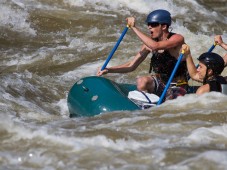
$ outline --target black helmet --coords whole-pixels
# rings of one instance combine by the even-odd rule
[[[171,15],[168,11],[161,9],[157,9],[159,10],[152,11],[147,17],[146,22],[149,23],[153,23],[166,24],[170,26],[171,24]]]
[[[199,58],[198,59],[201,63],[205,64],[208,69],[212,69],[214,73],[214,75],[218,75],[221,74],[221,73],[224,69],[224,62],[223,58],[219,55],[215,53],[210,52],[206,52],[206,53],[201,54]]]

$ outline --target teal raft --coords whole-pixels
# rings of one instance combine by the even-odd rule
[[[119,84],[103,77],[92,76],[90,77],[86,77],[81,79],[75,83],[72,87],[69,92],[67,101],[70,114],[70,117],[91,116],[97,115],[104,112],[123,111],[127,110],[130,111],[138,110],[142,109],[127,97],[129,92],[136,89],[136,85],[128,84]]]
[[[67,101],[70,117],[88,117],[98,115],[105,112],[122,111],[131,111],[140,110],[151,107],[156,105],[159,100],[159,97],[153,94],[143,93],[136,91],[136,85],[132,84],[124,84],[118,83],[103,77],[92,76],[86,77],[81,79],[75,83],[72,87],[69,92]],[[222,93],[227,94],[227,85],[222,85]],[[191,86],[187,93],[193,93],[197,88]]]

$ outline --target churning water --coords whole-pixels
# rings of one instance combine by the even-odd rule
[[[158,107],[147,110],[131,112],[116,112],[99,115],[91,118],[78,118],[70,119],[67,104],[67,95],[72,85],[82,77],[95,75],[98,67],[102,66],[112,48],[126,25],[125,19],[129,16],[135,16],[140,29],[148,33],[145,23],[146,15],[153,10],[161,8],[169,10],[173,18],[173,31],[184,35],[186,43],[190,45],[195,61],[198,55],[206,51],[212,46],[214,35],[222,34],[225,42],[227,42],[227,36],[226,32],[227,24],[226,12],[220,12],[197,0],[158,0],[45,0],[0,0],[0,94],[0,169],[34,170],[43,169],[47,170],[58,169],[93,169],[97,170],[116,169],[179,169],[183,170],[196,169],[227,169],[227,104],[227,96],[217,93],[212,93],[199,96],[192,94],[165,103]],[[112,59],[109,65],[115,65],[125,62],[133,57],[141,47],[141,42],[130,29]],[[111,74],[104,76],[117,82],[134,83],[137,76],[147,74],[149,67],[149,62],[144,62],[136,71],[126,74]],[[213,51],[223,55],[227,52],[217,46]],[[222,1],[225,6],[226,2],[220,0],[219,5]]]

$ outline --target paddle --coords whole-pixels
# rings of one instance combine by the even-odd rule
[[[217,44],[218,43],[214,43],[210,48],[208,51],[209,53],[213,51],[213,50]]]
[[[216,41],[210,48],[208,51],[208,53],[212,52],[216,45],[217,45]],[[189,74],[187,74],[187,75],[187,79],[189,82],[190,78]],[[199,65],[197,63],[196,67],[197,69]]]
[[[158,105],[160,105],[162,102],[164,98],[169,87],[176,72],[179,66],[184,54],[184,50],[183,49],[180,55],[174,68],[168,81],[162,94],[157,104]]]
[[[128,24],[123,31],[120,37],[112,50],[109,55],[101,69],[101,71],[105,69],[110,60],[117,49],[120,43],[127,32],[127,31],[129,27]]]

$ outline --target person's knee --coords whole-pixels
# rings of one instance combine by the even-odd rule
[[[146,87],[146,81],[144,77],[141,77],[137,78],[137,89],[140,91],[145,91]]]
[[[146,91],[151,93],[153,90],[153,84],[152,86],[153,82],[151,78],[152,77],[140,77],[138,78],[137,79],[137,89],[140,91]]]

